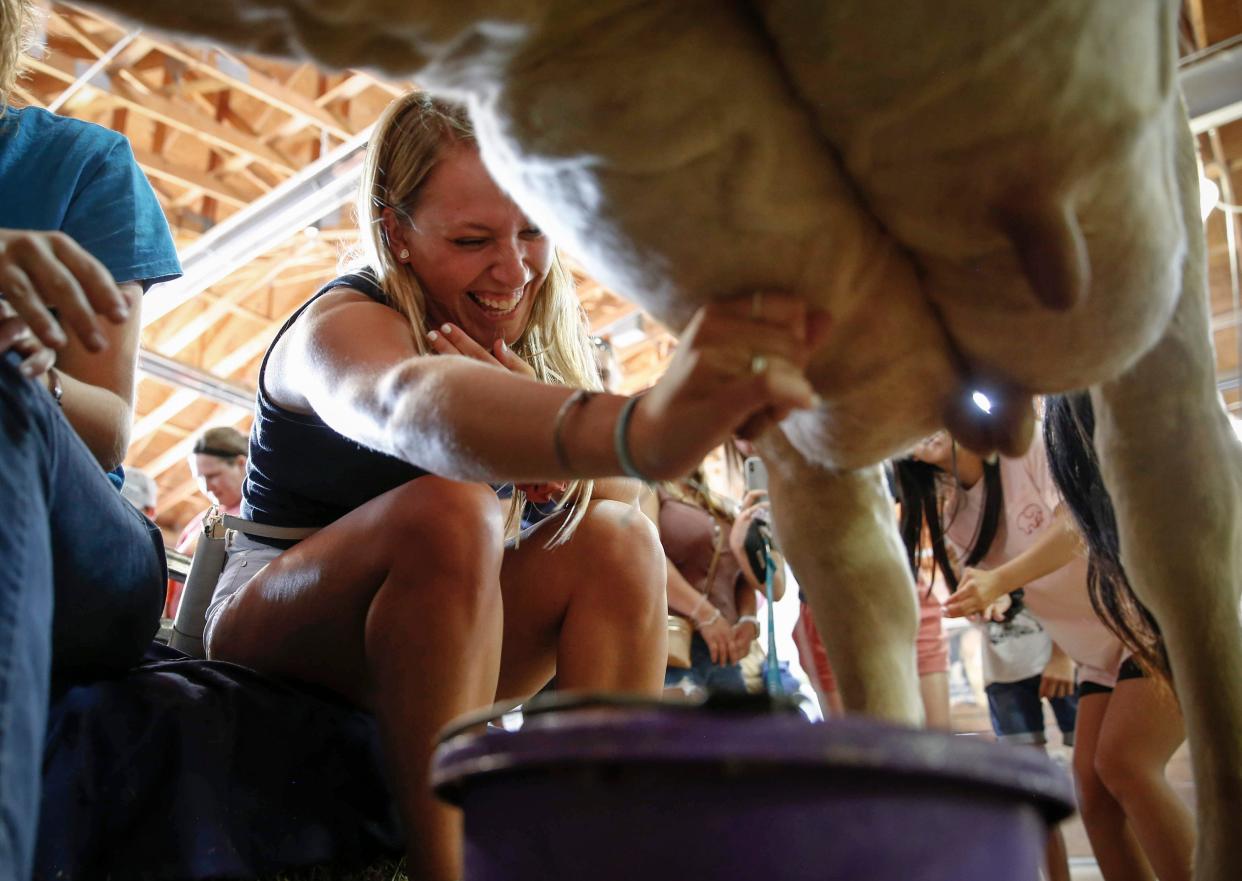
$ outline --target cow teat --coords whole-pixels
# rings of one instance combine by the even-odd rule
[[[990,388],[986,391],[974,388],[963,390],[945,406],[944,425],[962,446],[982,456],[987,456],[996,452],[1011,458],[1025,454],[1033,436],[1034,414],[1031,395],[1014,389]]]
[[[1039,302],[1050,310],[1063,311],[1071,309],[1086,296],[1090,280],[1090,267],[1086,244],[1076,214],[1067,198],[1050,201],[1028,196],[1014,196],[997,212],[999,225],[1011,242],[1026,279]]]

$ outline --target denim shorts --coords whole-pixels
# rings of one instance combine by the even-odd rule
[[[991,683],[986,688],[992,725],[998,740],[1011,743],[1041,745],[1047,743],[1042,702],[1039,692],[1041,676],[1037,676],[1011,683]],[[1065,746],[1073,746],[1077,706],[1077,696],[1049,699]]]

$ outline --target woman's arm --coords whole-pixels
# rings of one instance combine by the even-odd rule
[[[75,336],[59,351],[55,367],[63,390],[61,401],[67,419],[105,470],[111,470],[121,464],[128,448],[131,426],[137,354],[141,328],[141,285],[137,282],[126,282],[119,287],[135,304],[124,323],[101,322],[102,332],[108,346],[100,352],[89,352]]]
[[[1058,507],[1049,526],[1030,547],[1002,565],[990,570],[966,568],[957,589],[945,604],[945,614],[950,617],[960,617],[981,612],[1000,597],[1017,589],[1066,565],[1079,555],[1081,544],[1078,534],[1063,507]]]
[[[117,286],[101,263],[69,236],[55,231],[0,230],[0,283],[4,288],[10,327],[26,329],[24,354],[30,376],[43,376],[50,390],[58,380],[66,417],[106,471],[120,464],[127,448],[131,423],[136,355],[141,326],[141,285],[134,280]]]
[[[600,393],[572,411],[561,428],[570,468],[558,462],[552,439],[557,412],[571,392],[460,356],[418,357],[407,325],[396,312],[357,293],[345,290],[325,295],[313,304],[281,342],[282,355],[269,364],[268,386],[279,404],[313,411],[338,432],[442,476],[462,480],[540,481],[623,473],[612,438],[625,397]],[[811,331],[804,304],[789,297],[767,296],[762,321],[750,317],[750,300],[713,304],[701,310],[684,333],[670,369],[635,409],[626,441],[640,470],[655,480],[687,471],[749,417],[767,411],[780,413],[814,404],[814,393],[801,372],[822,334]],[[767,371],[756,374],[749,369],[754,352],[767,357]]]

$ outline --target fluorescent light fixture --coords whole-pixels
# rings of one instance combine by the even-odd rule
[[[992,408],[992,404],[989,398],[981,391],[974,391],[971,397],[974,404],[984,413],[991,414]]]
[[[608,338],[615,349],[623,349],[641,342],[645,339],[646,334],[641,325],[636,327],[632,327],[613,334]]]
[[[1211,179],[1201,174],[1199,180],[1201,218],[1205,221],[1218,204],[1220,192],[1217,184]]]

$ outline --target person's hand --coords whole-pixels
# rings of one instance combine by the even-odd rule
[[[1003,622],[1005,616],[1013,603],[1011,594],[1004,594],[985,609],[981,616],[983,621]]]
[[[89,352],[100,352],[108,346],[98,320],[100,315],[116,324],[124,323],[134,305],[100,262],[68,236],[58,231],[46,232],[0,229],[0,291],[16,316],[21,319],[41,344],[49,349],[59,349],[68,344],[67,331],[77,337]],[[59,321],[51,314],[50,309],[56,309]]]
[[[428,332],[428,340],[436,354],[461,355],[489,365],[506,369],[513,373],[531,378],[536,378],[535,370],[508,347],[502,338],[495,340],[490,351],[476,341],[454,324],[445,323],[439,329]]]
[[[9,351],[16,351],[22,359],[19,368],[23,375],[29,378],[36,378],[47,372],[55,363],[55,350],[49,348],[32,332],[27,324],[5,300],[0,299],[0,355]]]
[[[1067,697],[1073,693],[1075,687],[1074,680],[1074,662],[1062,651],[1054,651],[1050,660],[1041,676],[1039,693],[1041,698],[1052,699],[1056,698]]]
[[[966,568],[956,590],[944,605],[944,613],[946,617],[963,617],[982,613],[1002,596],[1009,592],[994,571]]]
[[[696,624],[697,631],[701,635],[708,647],[712,663],[719,665],[733,664],[732,655],[732,630],[722,615],[715,614],[709,623],[702,625]]]
[[[752,489],[747,490],[739,506],[739,511],[744,513],[753,509],[770,507],[768,500],[769,492],[765,489]]]
[[[515,488],[524,492],[528,501],[538,505],[557,499],[563,494],[568,487],[568,481],[553,481],[544,483],[521,483],[515,484]]]
[[[744,548],[746,536],[752,520],[757,516],[764,517],[763,513],[770,508],[770,504],[766,501],[767,493],[762,490],[752,490],[747,493],[735,518],[731,528],[730,541],[731,546]]]
[[[827,340],[827,314],[810,311],[803,300],[784,294],[758,294],[702,306],[685,328],[667,371],[636,405],[628,434],[629,448],[639,471],[653,479],[674,479],[692,470],[707,453],[737,432],[750,437],[795,410],[816,406],[819,399],[803,373],[812,355]]]
[[[731,629],[731,649],[732,663],[738,662],[749,653],[751,644],[759,635],[759,627],[755,622],[749,620],[735,624]]]

